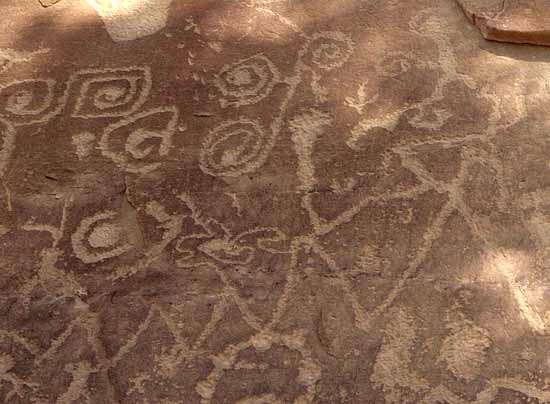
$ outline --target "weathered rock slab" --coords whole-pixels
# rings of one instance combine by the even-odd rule
[[[3,19],[0,31],[0,404],[550,404],[550,118],[550,53],[547,48],[483,43],[454,0],[65,0],[44,9],[37,0],[0,1]]]
[[[550,2],[530,0],[511,1],[503,0],[457,0],[467,16],[480,31],[485,39],[502,42],[521,43],[550,46]]]

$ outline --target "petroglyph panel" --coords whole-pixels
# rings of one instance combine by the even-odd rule
[[[0,402],[8,404],[364,404],[444,404],[550,403],[548,341],[550,333],[550,203],[548,94],[549,58],[541,49],[482,42],[455,1],[323,1],[251,0],[242,2],[93,0],[85,2],[60,1],[43,8],[39,2],[13,2],[2,8],[6,29],[0,32]]]

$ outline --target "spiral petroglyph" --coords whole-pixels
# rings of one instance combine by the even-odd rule
[[[0,85],[0,116],[17,124],[28,124],[44,122],[50,118],[57,112],[54,108],[54,92],[56,81],[52,79],[25,79],[4,85]]]
[[[117,117],[126,116],[138,110],[148,98],[151,88],[151,73],[149,67],[133,67],[124,69],[90,69],[79,71],[74,78],[73,89],[78,92],[74,107],[73,116],[81,118]]]
[[[117,213],[110,211],[98,213],[83,219],[76,230],[71,237],[73,250],[77,258],[86,263],[97,263],[121,255],[126,252],[130,251],[133,247],[128,241],[123,227],[121,223],[117,221]]]
[[[354,46],[353,40],[343,32],[335,31],[326,31],[313,34],[310,38],[305,47],[306,51],[304,61],[312,67],[328,71],[341,67],[345,64],[353,52]]]
[[[201,154],[201,167],[204,172],[216,176],[224,176],[233,177],[254,171],[263,165],[273,145],[273,137],[256,121],[245,118],[237,120],[224,122],[213,129],[205,140]]]
[[[215,83],[222,95],[219,100],[222,107],[234,106],[235,107],[246,105],[254,104],[269,96],[275,86],[281,80],[279,71],[271,61],[266,57],[262,55],[255,55],[222,68],[218,74]]]

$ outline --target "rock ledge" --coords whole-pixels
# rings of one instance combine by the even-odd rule
[[[513,2],[502,0],[457,0],[466,15],[474,25],[478,28],[485,39],[502,42],[521,43],[550,46],[550,3],[520,0]]]

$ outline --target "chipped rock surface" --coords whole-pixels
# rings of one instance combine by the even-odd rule
[[[454,0],[228,0],[62,0],[48,7],[31,1],[1,1],[0,60],[0,404],[550,404],[550,183],[549,56],[547,48],[484,41]],[[507,0],[505,12],[516,6]]]
[[[457,0],[467,16],[486,39],[503,42],[522,43],[550,46],[550,2],[538,0]]]

